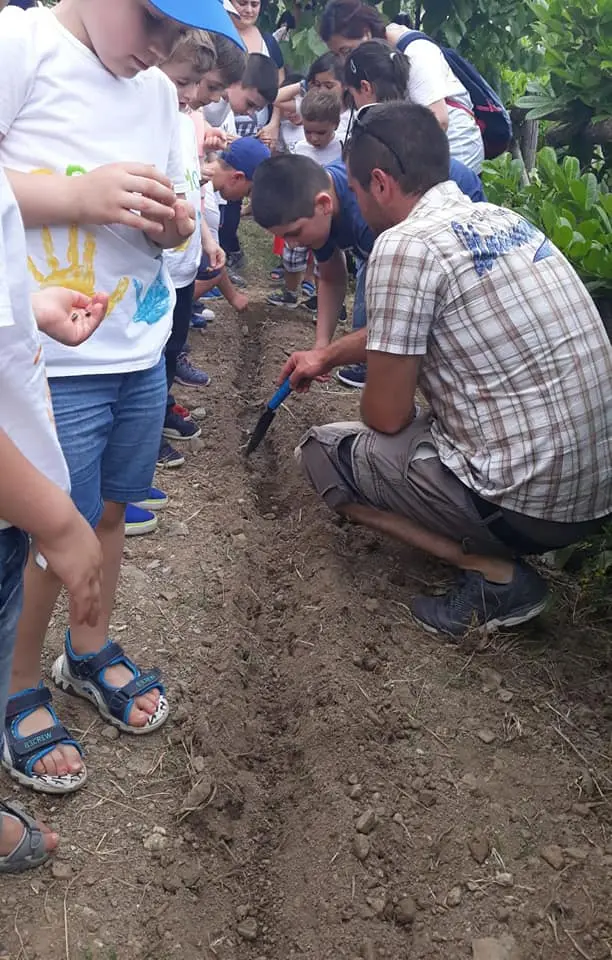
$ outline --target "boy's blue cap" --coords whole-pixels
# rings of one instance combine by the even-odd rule
[[[222,160],[236,170],[243,173],[248,181],[252,180],[258,165],[272,156],[268,147],[255,137],[244,137],[234,140],[229,147],[220,154]]]
[[[222,0],[151,0],[152,4],[161,12],[171,18],[188,26],[223,35],[244,50],[245,46],[234,24],[225,9]]]

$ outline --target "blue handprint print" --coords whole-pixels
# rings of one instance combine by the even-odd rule
[[[134,322],[143,322],[149,325],[155,324],[167,314],[170,306],[170,293],[162,275],[163,269],[160,265],[160,269],[156,278],[150,285],[143,298],[144,285],[140,280],[133,278],[133,283],[135,291],[137,308],[133,318]]]

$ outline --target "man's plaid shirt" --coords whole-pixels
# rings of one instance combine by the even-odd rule
[[[441,461],[467,486],[487,500],[525,515],[558,522],[579,522],[612,513],[612,349],[594,303],[572,267],[538,229],[513,212],[490,204],[474,204],[450,181],[428,190],[404,221],[378,237],[367,267],[368,350],[422,357],[419,384],[433,411],[432,433]]]

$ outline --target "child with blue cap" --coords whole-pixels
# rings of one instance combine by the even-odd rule
[[[240,201],[250,195],[253,177],[259,165],[271,156],[270,149],[256,137],[244,137],[235,140],[212,160],[203,166],[203,175],[206,181],[206,200],[205,217],[212,235],[218,237],[219,228],[222,221],[225,204],[232,201]],[[220,270],[210,270],[210,262],[204,254],[196,284],[196,299],[201,297],[214,286],[218,287],[225,299],[240,313],[248,307],[248,298],[234,286],[225,267]],[[194,318],[194,326],[205,325],[199,324],[197,314]]]
[[[64,689],[90,701],[104,719],[127,734],[152,734],[168,719],[169,707],[159,670],[141,668],[109,634],[123,549],[125,505],[146,499],[152,482],[166,405],[167,388],[163,352],[170,331],[175,295],[161,251],[187,242],[195,227],[195,211],[174,186],[183,182],[176,89],[158,68],[190,27],[219,32],[241,46],[238,33],[219,0],[62,0],[52,9],[7,7],[0,16],[0,61],[4,67],[0,97],[0,164],[6,168],[25,224],[29,270],[34,287],[65,285],[89,296],[101,289],[109,294],[107,319],[87,342],[70,350],[44,337],[44,348],[58,436],[69,470],[72,500],[97,534],[102,549],[103,581],[100,618],[94,627],[80,622],[71,610],[63,652],[52,668],[53,681]],[[60,723],[41,675],[41,650],[61,584],[55,575],[30,563],[26,571],[25,603],[19,623],[9,702],[10,726],[6,728],[1,762],[18,783],[40,791],[58,794],[76,790],[86,782],[81,746]]]

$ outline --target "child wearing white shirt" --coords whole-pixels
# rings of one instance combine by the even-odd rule
[[[217,241],[212,237],[201,212],[200,161],[196,127],[188,112],[204,75],[215,66],[215,47],[208,35],[201,31],[192,31],[179,41],[171,57],[160,67],[176,87],[179,103],[179,129],[184,171],[181,184],[174,184],[178,194],[183,194],[194,208],[196,220],[196,228],[188,240],[175,249],[165,251],[164,256],[176,294],[171,333],[165,347],[165,361],[168,390],[166,413],[157,463],[158,467],[180,467],[184,462],[185,457],[171,446],[170,441],[184,441],[201,436],[201,429],[190,416],[177,409],[171,390],[176,376],[179,358],[185,349],[193,310],[195,283],[203,251],[207,254],[211,263],[224,263],[225,257]],[[206,386],[210,381],[208,374],[194,366],[185,358],[184,364],[195,382],[188,385]]]
[[[53,680],[69,692],[90,700],[105,720],[126,733],[151,733],[167,720],[168,706],[158,670],[143,672],[108,635],[123,548],[125,505],[147,499],[155,467],[167,396],[163,350],[170,331],[175,294],[161,250],[184,243],[195,230],[194,210],[172,187],[183,179],[176,91],[159,69],[147,69],[166,60],[186,28],[170,16],[189,17],[191,24],[239,37],[221,4],[160,0],[154,5],[137,0],[61,0],[52,10],[7,8],[0,15],[0,59],[4,75],[0,90],[0,163],[6,167],[26,226],[28,261],[33,282],[40,288],[56,284],[71,285],[88,294],[99,288],[109,291],[108,316],[89,341],[70,351],[45,337],[44,346],[58,436],[70,472],[72,500],[99,536],[103,558],[102,612],[95,628],[79,623],[73,607],[63,653],[52,667]],[[30,564],[13,668],[11,737],[5,736],[3,764],[20,783],[46,792],[70,792],[83,784],[86,770],[74,742],[57,734],[56,720],[49,705],[50,693],[41,681],[40,651],[60,587],[57,577]],[[32,704],[32,688],[40,699]]]
[[[20,214],[4,172],[0,167],[0,458],[3,466],[0,475],[0,724],[12,718],[12,705],[8,698],[12,659],[23,596],[23,573],[28,553],[28,533],[33,537],[40,564],[48,564],[60,581],[66,585],[78,620],[94,623],[99,612],[101,567],[101,552],[97,537],[70,500],[68,470],[55,431],[40,339],[32,306],[40,328],[66,344],[79,344],[94,331],[103,317],[108,298],[99,295],[91,298],[67,289],[50,288],[30,300],[25,237]],[[9,803],[0,805],[0,873],[12,873],[42,864],[57,844],[57,836],[43,832],[39,824]],[[68,732],[59,727],[68,741]]]
[[[323,166],[342,158],[342,144],[336,134],[340,120],[341,102],[336,92],[314,88],[308,91],[302,101],[300,110],[303,124],[304,138],[295,145],[293,154],[307,156]],[[298,291],[300,287],[307,297],[304,305],[310,310],[316,309],[314,281],[314,266],[309,248],[291,246],[285,242],[283,254],[284,287],[268,296],[266,300],[271,305],[294,309],[298,306]]]

